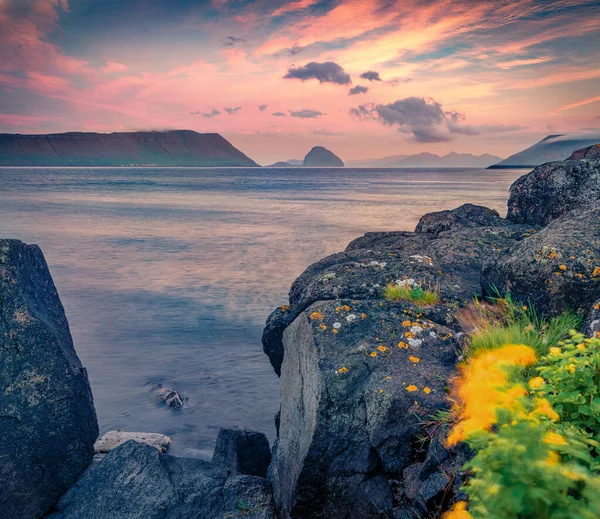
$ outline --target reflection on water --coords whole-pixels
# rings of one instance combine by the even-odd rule
[[[367,231],[413,229],[421,214],[470,202],[486,205],[504,213],[508,187],[523,171],[450,170],[446,171],[277,169],[0,168],[0,237],[16,238],[42,246],[66,310],[79,356],[88,368],[102,432],[113,428],[170,434],[175,454],[204,457],[210,456],[219,426],[241,424],[274,435],[273,416],[278,406],[278,381],[261,349],[260,337],[264,320],[272,308],[285,302],[290,284],[310,263],[344,248],[349,241]],[[179,412],[157,406],[150,389],[158,383],[175,388],[188,398],[187,407]]]

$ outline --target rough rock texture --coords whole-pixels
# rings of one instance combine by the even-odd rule
[[[329,150],[320,146],[314,146],[306,156],[303,163],[304,166],[313,167],[344,167],[344,164],[342,160]]]
[[[574,160],[586,159],[590,160],[593,159],[600,159],[600,144],[595,144],[595,145],[584,148],[577,150],[571,155],[570,159]]]
[[[98,426],[86,371],[76,355],[64,311],[41,250],[36,245],[28,245],[16,240],[0,240],[0,483],[0,516],[12,519],[28,519],[41,517],[52,506],[92,460],[94,452],[93,446],[98,434]]]
[[[270,487],[266,480],[252,476],[230,477],[227,471],[202,460],[174,457],[160,453],[154,447],[130,441],[111,451],[92,471],[88,469],[76,484],[62,497],[53,514],[47,519],[219,519],[241,517],[256,519],[274,519]]]
[[[246,429],[232,428],[221,428],[218,435],[212,462],[227,469],[234,474],[242,474],[265,477],[271,460],[271,451],[267,437],[262,433]]]
[[[171,437],[162,434],[137,432],[129,432],[118,430],[113,430],[106,433],[96,441],[94,446],[95,452],[104,454],[131,440],[151,446],[163,453],[166,453],[171,443]]]
[[[172,408],[177,409],[182,409],[185,405],[184,400],[180,393],[173,389],[159,386],[154,391],[154,393],[160,402]]]
[[[278,308],[269,316],[263,334],[263,348],[278,375],[283,357],[282,336],[285,329],[303,310],[315,301],[344,298],[359,299],[378,299],[387,284],[404,279],[411,279],[426,286],[439,286],[442,300],[450,304],[449,312],[437,318],[439,323],[452,324],[456,308],[475,295],[481,295],[480,276],[482,265],[488,258],[500,256],[514,244],[536,232],[536,226],[514,225],[501,218],[493,211],[476,206],[463,206],[455,210],[424,216],[417,229],[429,229],[429,233],[397,232],[368,233],[350,243],[345,252],[334,254],[310,266],[293,283],[290,292],[290,305]]]
[[[584,324],[582,328],[583,333],[590,337],[595,337],[600,338],[600,300],[597,300],[592,306],[587,319]]]
[[[506,255],[488,260],[484,266],[482,273],[482,282],[485,293],[493,295],[496,288],[502,291],[509,290],[513,297],[534,306],[538,312],[549,315],[556,315],[568,309],[573,309],[586,314],[600,294],[600,201],[587,210],[575,210],[551,222],[546,228],[517,244]]]
[[[270,473],[280,517],[343,518],[390,517],[396,504],[394,494],[403,471],[414,459],[416,434],[420,429],[420,422],[436,410],[446,406],[445,382],[454,370],[456,355],[453,331],[432,321],[430,317],[438,314],[436,309],[418,309],[410,304],[373,301],[318,301],[299,316],[284,334],[285,355],[281,375],[282,396],[280,429]]]
[[[510,189],[510,194],[507,219],[516,223],[538,225],[544,226],[559,217],[574,209],[583,207],[600,200],[600,158],[586,160],[568,160],[543,164],[514,182]],[[580,150],[582,154],[588,153]]]

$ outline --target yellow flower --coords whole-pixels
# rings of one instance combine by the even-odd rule
[[[347,367],[343,367],[338,370],[339,375],[340,374],[344,374],[348,372],[349,371]]]
[[[375,357],[377,356],[377,352],[375,351],[371,352],[370,355],[371,357]]]
[[[558,464],[560,460],[560,457],[558,453],[554,451],[550,451],[548,456],[546,460],[547,465],[552,466],[554,466]]]
[[[574,374],[576,370],[575,365],[571,363],[572,364],[568,364],[565,369],[571,373],[572,374]]]
[[[413,392],[418,390],[417,386],[416,386],[412,384],[408,386],[405,389],[410,392]]]
[[[546,444],[555,445],[567,445],[565,438],[561,435],[557,433],[553,432],[549,432],[544,436],[543,440]]]
[[[552,355],[557,355],[561,354],[562,351],[561,348],[555,347],[551,347],[549,350],[549,354]]]
[[[383,352],[387,351],[387,347],[386,347],[382,345],[378,346],[378,348],[379,352]]]
[[[528,309],[529,308],[525,305],[523,305],[522,309],[524,310],[522,311],[527,311]]]
[[[425,387],[423,390],[425,394],[429,394],[431,393],[431,389],[429,387]]]
[[[567,266],[563,264],[562,263],[559,267],[559,268],[561,271],[565,271],[567,270]]]
[[[544,385],[545,382],[543,378],[538,376],[531,379],[528,384],[529,388],[533,389],[537,389]]]
[[[420,358],[413,356],[409,356],[409,360],[416,364],[417,363],[420,361]]]
[[[462,501],[456,503],[452,509],[452,510],[447,512],[442,515],[442,519],[472,519],[471,515],[466,509],[467,503]]]
[[[586,348],[585,344],[583,343],[581,343],[576,346],[576,348],[579,350],[585,350]]]
[[[552,420],[559,420],[559,415],[552,409],[551,405],[548,400],[544,398],[540,398],[535,400],[537,406],[533,413],[536,414],[545,415]]]

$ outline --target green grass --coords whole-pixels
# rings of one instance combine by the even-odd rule
[[[549,347],[556,346],[558,342],[568,337],[571,330],[578,329],[582,321],[574,312],[566,312],[555,318],[547,319],[539,317],[534,309],[519,305],[508,295],[504,298],[495,299],[496,307],[494,309],[476,302],[477,315],[475,324],[477,331],[469,338],[468,354],[472,355],[482,350],[494,349],[507,344],[525,344],[535,349],[541,355],[548,351]]]
[[[393,283],[386,286],[383,290],[383,295],[386,300],[391,301],[406,301],[411,302],[418,306],[429,306],[437,304],[440,299],[439,292],[439,288],[435,287],[426,289],[421,286],[398,285]]]

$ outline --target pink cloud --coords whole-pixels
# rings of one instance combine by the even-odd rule
[[[112,73],[125,72],[129,69],[126,65],[115,62],[108,61],[104,67],[102,69],[103,72],[108,74]]]

